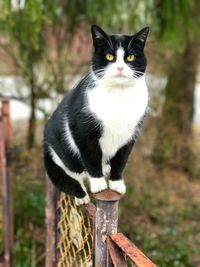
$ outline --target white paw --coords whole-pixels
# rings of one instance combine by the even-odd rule
[[[104,177],[100,178],[90,178],[90,188],[92,193],[96,193],[104,190],[107,188],[107,183]]]
[[[85,204],[88,204],[90,201],[90,199],[87,193],[86,196],[82,198],[79,198],[75,197],[75,203],[77,206]]]
[[[117,192],[121,194],[125,194],[126,190],[126,187],[123,180],[117,180],[115,181],[109,180],[109,188],[112,190]]]

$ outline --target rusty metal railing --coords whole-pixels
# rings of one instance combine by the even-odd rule
[[[2,266],[8,267],[12,267],[12,260],[13,238],[14,234],[13,233],[13,219],[12,202],[11,183],[10,178],[11,156],[11,145],[12,131],[10,117],[10,108],[8,99],[2,99],[1,102],[0,126],[0,170],[2,194],[2,207],[3,229],[3,250],[4,248],[3,255],[4,265]]]
[[[117,232],[118,220],[118,203],[122,196],[119,194],[111,190],[106,190],[95,195],[96,203],[97,212],[96,210],[95,231],[95,254],[94,267],[124,267],[128,266],[126,262],[128,257],[131,262],[132,262],[132,266],[141,267],[156,267],[156,265],[148,258],[129,240],[122,234]]]
[[[118,233],[118,205],[121,195],[111,190],[105,190],[105,191],[95,194],[94,197],[96,201],[96,207],[92,203],[82,206],[82,209],[91,220],[93,228],[90,229],[93,236],[92,243],[90,248],[92,252],[89,258],[92,260],[87,262],[78,260],[79,254],[76,262],[76,253],[73,249],[73,261],[69,261],[69,259],[61,260],[60,254],[56,250],[46,251],[46,267],[71,267],[75,266],[80,267],[85,267],[89,266],[98,267],[126,267],[130,266],[143,267],[156,267],[156,265],[148,258],[126,237],[122,233]],[[63,238],[62,233],[58,233],[57,225],[55,224],[54,227],[51,226],[52,231],[49,232],[53,242],[57,241],[57,245],[54,243],[53,248],[60,247],[63,239],[67,240],[67,233]],[[51,211],[53,214],[53,208],[57,218],[51,215],[55,223],[59,223],[59,217],[58,208],[55,209],[55,203],[53,201]],[[65,257],[71,257],[69,250]],[[69,242],[65,240],[68,244],[73,243],[73,239]],[[63,212],[69,213],[69,209],[65,211],[63,208]],[[85,240],[85,236],[84,236],[78,240]],[[70,250],[69,245],[66,249]],[[48,262],[51,257],[52,261]],[[68,209],[71,207],[68,204]],[[79,207],[76,212],[79,212]],[[81,229],[78,233],[81,234]],[[55,200],[55,194],[53,194],[54,198]],[[82,228],[81,224],[79,228]],[[127,263],[128,260],[129,266]],[[65,228],[69,226],[65,226]]]

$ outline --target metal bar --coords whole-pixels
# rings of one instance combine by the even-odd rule
[[[128,264],[127,266],[126,261],[122,251],[120,249],[109,237],[108,239],[108,247],[110,256],[114,265],[114,267],[128,267]]]
[[[95,267],[95,250],[96,236],[96,220],[93,222],[93,233],[92,248],[92,267]],[[96,219],[96,215],[95,218]]]
[[[9,243],[8,241],[9,239],[7,238],[8,234],[7,224],[8,220],[7,200],[7,192],[6,179],[7,181],[6,166],[5,147],[3,133],[3,123],[1,119],[0,124],[0,161],[1,167],[0,165],[1,173],[1,178],[2,190],[3,212],[2,210],[3,216],[3,230],[4,250],[4,265],[7,267],[11,266],[9,265],[11,256]]]
[[[55,248],[56,250],[56,261],[57,265],[55,266],[58,266],[58,263],[60,259],[60,250],[58,248],[58,243],[60,239],[61,238],[60,233],[58,229],[58,225],[60,221],[60,209],[58,207],[58,203],[60,199],[61,195],[61,193],[55,186],[55,192],[56,190],[55,195],[56,201],[55,208],[56,216],[55,220],[56,218],[56,223],[54,228],[55,232],[55,236],[56,244]]]
[[[116,233],[118,234],[112,234],[110,237],[122,250],[125,254],[126,255],[135,263],[137,267],[156,267],[156,265],[139,250],[136,246],[121,233]]]
[[[118,203],[121,198],[121,195],[111,190],[105,190],[101,192],[96,194],[95,193],[96,205],[97,209],[96,214],[96,222],[95,249],[95,267],[113,267],[113,265],[112,261],[108,252],[108,248],[107,237],[112,234],[117,232],[118,216]]]
[[[96,206],[94,204],[90,203],[87,204],[82,206],[85,211],[89,216],[92,222],[93,226],[92,230],[93,232],[92,250],[92,267],[95,267],[95,241],[96,229],[95,225],[96,217]]]
[[[45,263],[45,267],[56,267],[57,265],[57,193],[58,195],[57,190],[48,177],[46,175],[46,203],[45,214],[46,234],[46,246]]]
[[[90,203],[89,203],[85,205],[83,205],[83,209],[86,211],[93,223],[95,222],[96,218],[96,208],[94,204]]]
[[[11,176],[11,150],[12,130],[10,118],[9,101],[7,98],[2,101],[2,115],[1,130],[0,128],[1,134],[1,159],[2,157],[1,166],[2,173],[3,205],[3,213],[4,235],[4,259],[6,267],[12,267],[12,255],[14,235],[13,218],[13,211],[12,190],[12,186],[10,178]]]
[[[10,115],[10,104],[9,99],[3,99],[2,102],[2,118],[4,126],[4,138],[6,149],[11,148],[12,136],[12,129]]]

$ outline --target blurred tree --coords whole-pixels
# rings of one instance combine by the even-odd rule
[[[19,1],[5,0],[0,3],[2,12],[1,17],[1,30],[3,31],[7,38],[3,48],[11,55],[17,69],[17,74],[21,76],[24,80],[29,92],[27,97],[19,97],[19,99],[29,104],[31,108],[27,138],[27,143],[29,148],[33,147],[35,143],[36,113],[37,108],[47,116],[45,109],[40,104],[41,99],[55,98],[56,94],[54,93],[61,93],[66,89],[64,85],[65,80],[66,62],[70,60],[69,46],[70,35],[75,30],[72,27],[67,33],[67,10],[66,1],[41,1],[37,0],[29,1]],[[79,15],[72,13],[75,15],[71,17],[71,21],[75,21]],[[50,55],[51,45],[53,43],[54,55]],[[80,5],[81,10],[82,5]]]
[[[4,46],[4,47],[12,57],[17,68],[18,74],[24,78],[26,84],[29,89],[29,94],[26,100],[30,104],[31,112],[29,121],[28,134],[28,145],[30,149],[33,146],[35,138],[34,129],[35,131],[36,117],[36,110],[37,100],[42,91],[39,87],[37,83],[38,71],[38,66],[42,56],[44,49],[44,40],[41,34],[41,30],[43,25],[44,18],[41,7],[38,1],[25,1],[23,4],[23,1],[14,1],[6,0],[2,2],[2,6],[1,24],[5,34],[8,39]]]
[[[194,157],[190,149],[190,142],[192,131],[193,111],[194,101],[193,101],[196,82],[198,59],[198,48],[200,41],[200,34],[199,27],[200,19],[199,15],[200,9],[200,1],[183,1],[167,0],[165,1],[155,1],[156,5],[156,17],[160,32],[159,36],[166,47],[166,44],[172,48],[172,55],[168,69],[168,81],[166,89],[165,100],[162,115],[159,120],[158,127],[158,135],[155,145],[153,157],[154,161],[159,167],[170,164],[181,167],[185,170],[189,170],[195,163],[191,164],[194,159]]]

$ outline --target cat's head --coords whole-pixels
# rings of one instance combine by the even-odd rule
[[[94,47],[94,51],[92,61],[92,68],[95,78],[99,79],[110,80],[121,83],[127,81],[132,81],[140,77],[144,74],[146,67],[147,63],[146,58],[144,54],[144,48],[147,37],[149,31],[149,27],[145,27],[134,35],[109,35],[96,25],[92,25],[91,29],[92,33],[93,43]]]

